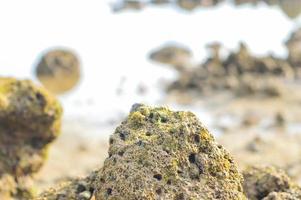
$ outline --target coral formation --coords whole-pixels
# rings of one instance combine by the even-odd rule
[[[56,49],[47,52],[43,55],[38,64],[36,68],[36,75],[45,87],[50,91],[56,94],[60,94],[68,91],[75,87],[75,85],[79,82],[80,76],[80,63],[78,58],[76,54],[70,50],[60,49]]]
[[[97,180],[95,186],[96,190],[95,194],[97,199],[184,199],[188,198],[193,199],[246,199],[242,193],[242,178],[232,158],[224,148],[216,143],[213,137],[203,125],[198,120],[195,115],[189,112],[174,112],[166,108],[153,108],[142,105],[135,105],[127,119],[118,127],[110,139],[109,157],[105,160],[103,168],[99,170]]]
[[[136,199],[222,199],[278,200],[296,200],[301,198],[301,188],[288,177],[284,172],[273,167],[250,167],[243,171],[243,177],[239,172],[230,154],[220,145],[216,143],[213,137],[195,115],[189,112],[175,112],[163,107],[154,108],[139,104],[134,104],[129,115],[114,132],[110,139],[109,157],[105,161],[102,168],[93,172],[86,178],[74,179],[64,182],[40,195],[36,200],[73,200]]]

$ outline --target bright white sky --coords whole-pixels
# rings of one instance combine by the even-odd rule
[[[279,55],[285,55],[285,50],[283,42],[293,28],[295,24],[286,17],[280,10],[262,6],[255,8],[246,6],[238,9],[227,5],[222,5],[217,8],[207,9],[201,9],[192,13],[180,12],[173,8],[148,8],[141,12],[125,12],[118,14],[112,14],[106,0],[0,0],[0,74],[20,77],[33,78],[32,73],[34,64],[41,51],[51,47],[64,46],[74,49],[80,56],[82,61],[83,75],[82,83],[74,92],[62,98],[65,108],[66,116],[75,114],[82,115],[84,109],[86,115],[93,115],[97,116],[101,113],[112,113],[122,110],[128,110],[132,103],[142,101],[149,103],[156,103],[160,94],[155,86],[159,78],[170,78],[174,75],[170,69],[148,62],[147,57],[150,50],[167,42],[174,41],[185,44],[192,48],[198,61],[204,58],[206,53],[204,46],[211,41],[220,41],[228,48],[232,49],[237,47],[239,41],[246,41],[252,51],[257,54],[265,54],[269,52],[273,52]],[[148,96],[140,97],[135,94],[137,84],[142,82],[151,87]],[[122,97],[116,97],[115,92],[122,76],[126,76],[125,93]],[[90,107],[86,105],[86,101],[92,101],[97,105]]]

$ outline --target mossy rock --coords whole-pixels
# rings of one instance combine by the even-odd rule
[[[174,112],[164,107],[154,108],[142,105],[135,105],[127,118],[116,130],[110,139],[109,157],[105,160],[103,168],[99,170],[97,180],[95,183],[96,190],[95,195],[97,200],[112,199],[174,199],[178,200],[183,199],[214,199],[237,200],[245,199],[242,190],[242,176],[238,171],[233,159],[230,155],[222,146],[217,144],[212,136],[195,115],[190,112]]]
[[[11,78],[0,78],[0,161],[0,175],[5,173],[10,174],[14,177],[20,177],[33,174],[38,171],[42,165],[46,157],[48,144],[54,140],[58,135],[60,131],[62,108],[56,99],[45,90],[32,84],[32,82],[26,80],[21,81]]]

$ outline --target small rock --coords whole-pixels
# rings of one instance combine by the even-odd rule
[[[280,112],[278,112],[275,116],[275,122],[276,126],[284,126],[286,122],[284,115]]]
[[[56,49],[47,52],[43,55],[38,64],[36,68],[36,76],[47,89],[55,94],[61,94],[71,90],[76,86],[79,81],[80,77],[80,63],[78,57],[72,51],[63,49]]]
[[[168,45],[152,52],[149,57],[152,60],[160,63],[167,64],[171,65],[175,67],[179,70],[182,71],[182,68],[188,64],[189,63],[192,56],[192,54],[190,50],[185,47],[178,45]]]
[[[251,112],[247,113],[244,117],[243,122],[242,121],[243,126],[254,126],[259,124],[261,120],[259,115],[255,113]]]

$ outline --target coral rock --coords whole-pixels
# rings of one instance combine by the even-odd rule
[[[98,173],[95,185],[96,190],[95,194],[96,200],[113,199],[212,199],[245,199],[242,190],[242,177],[237,168],[232,158],[224,148],[216,143],[213,137],[198,119],[195,115],[189,112],[174,112],[166,108],[153,108],[138,104],[136,104],[132,109],[130,114],[126,120],[118,127],[110,139],[109,157],[105,160],[103,168]]]
[[[60,119],[62,111],[59,103],[50,95],[44,89],[36,87],[29,81],[20,81],[10,78],[0,78],[0,147],[0,175],[5,172],[17,176],[28,175],[37,171],[38,171],[45,159],[45,155],[47,150],[47,145],[55,139],[59,133],[60,129]]]

